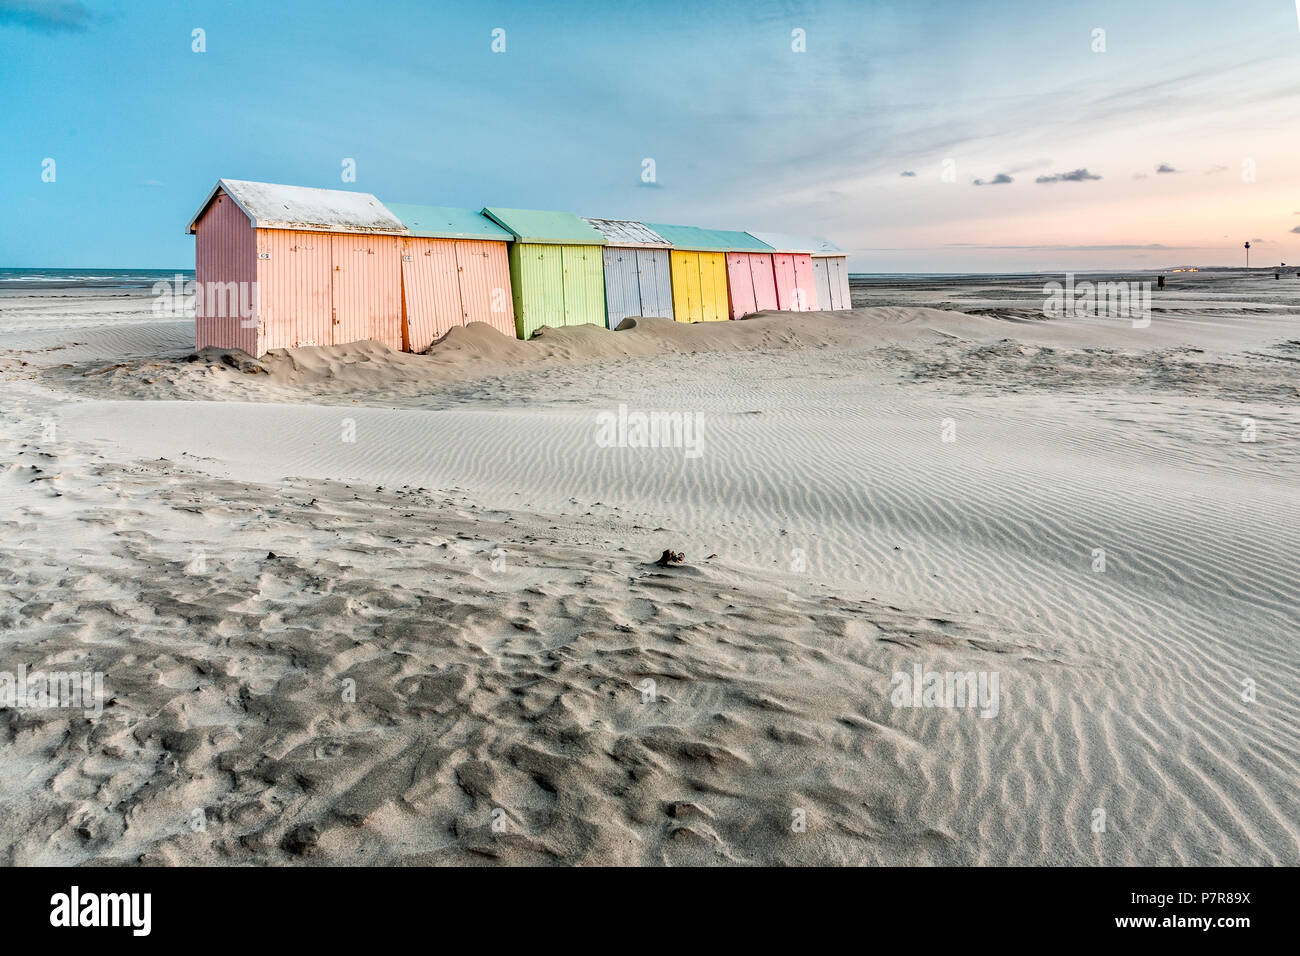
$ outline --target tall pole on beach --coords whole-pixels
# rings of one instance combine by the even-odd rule
[[[1251,246],[1248,240],[1244,245],[1246,252],[1246,268],[1249,269],[1249,253]]]

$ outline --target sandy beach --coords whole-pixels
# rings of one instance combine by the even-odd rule
[[[854,310],[688,325],[648,317],[621,331],[569,327],[520,343],[479,325],[455,330],[424,356],[393,352],[376,343],[239,357],[193,350],[193,320],[155,315],[148,285],[0,290],[0,422],[4,547],[0,551],[1,671],[102,673],[102,712],[10,706],[0,710],[0,860],[7,864],[961,864],[1300,864],[1300,667],[1295,610],[1300,606],[1300,278],[1226,271],[1173,276],[1145,329],[1115,319],[1043,317],[1042,277],[853,280]],[[695,449],[600,441],[600,422],[655,412],[697,423]],[[997,698],[944,707],[910,693],[912,674],[977,674]],[[681,565],[655,565],[664,549],[685,553]]]

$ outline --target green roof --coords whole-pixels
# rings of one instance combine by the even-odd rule
[[[513,238],[511,234],[479,213],[468,209],[393,203],[384,203],[385,207],[401,220],[413,236],[435,238],[456,238],[482,240],[509,241]]]
[[[482,210],[482,214],[490,218],[510,232],[517,242],[584,245],[606,245],[605,236],[576,215],[564,212],[487,207]]]
[[[771,252],[773,248],[745,231],[713,230],[714,234],[723,238],[728,244],[729,251],[740,251]]]
[[[733,251],[770,252],[772,248],[747,233],[734,231],[705,229],[691,226],[672,225],[648,222],[644,223],[678,249],[727,252]]]

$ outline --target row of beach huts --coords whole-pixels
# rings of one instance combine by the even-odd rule
[[[488,207],[480,211],[382,202],[371,194],[222,179],[217,183],[189,225],[196,247],[197,310],[196,346],[241,349],[257,357],[269,349],[378,340],[392,348],[420,353],[455,326],[482,321],[506,335],[527,339],[543,326],[601,325],[613,329],[628,316],[659,316],[687,322],[736,319],[764,310],[803,311],[850,309],[846,254],[826,240],[623,220],[584,218],[569,213]]]

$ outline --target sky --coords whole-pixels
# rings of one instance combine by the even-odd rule
[[[1300,0],[998,0],[906,0],[690,2],[437,2],[0,0],[0,267],[193,268],[194,241],[185,228],[216,180],[223,177],[372,192],[382,200],[466,207],[500,206],[567,210],[583,215],[824,236],[848,251],[851,271],[887,273],[1066,271],[1244,264],[1246,240],[1256,266],[1300,259]]]

